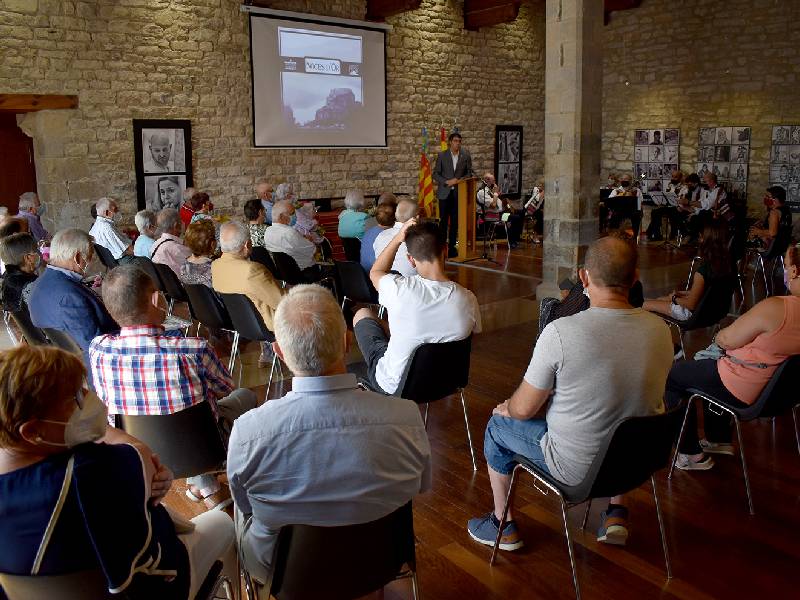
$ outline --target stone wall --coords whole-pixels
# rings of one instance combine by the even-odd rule
[[[388,150],[255,150],[252,145],[248,24],[236,0],[100,0],[89,2],[53,0],[0,0],[0,93],[78,94],[78,110],[35,113],[19,117],[22,128],[35,138],[39,190],[58,226],[87,224],[90,204],[103,194],[118,197],[130,217],[136,209],[132,118],[191,118],[195,185],[209,192],[219,207],[237,211],[259,179],[294,182],[303,198],[341,196],[352,185],[373,193],[384,189],[415,194],[422,128],[459,125],[477,169],[492,169],[494,124],[520,124],[525,127],[524,186],[529,187],[542,172],[544,2],[526,0],[515,23],[473,32],[463,31],[462,1],[425,0],[420,9],[388,19],[394,29],[387,38]],[[354,19],[364,18],[365,0],[280,0],[272,8]]]
[[[632,172],[633,130],[637,128],[679,127],[681,131],[680,159],[683,172],[695,171],[699,126],[752,126],[749,190],[750,207],[758,206],[768,181],[772,124],[800,124],[800,102],[797,91],[800,74],[800,2],[776,0],[645,0],[638,9],[614,14],[605,30],[603,101],[603,175],[609,172]]]

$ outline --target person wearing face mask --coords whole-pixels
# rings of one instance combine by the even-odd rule
[[[118,226],[122,216],[116,201],[111,198],[105,197],[98,200],[95,205],[97,216],[89,232],[95,243],[108,249],[116,260],[122,264],[135,262],[134,245],[130,238],[120,232]]]
[[[184,228],[178,211],[173,208],[164,208],[156,214],[157,230],[161,233],[152,246],[151,259],[154,263],[160,263],[168,266],[179,276],[186,261],[191,255],[191,251],[183,242],[181,238]]]
[[[673,367],[667,381],[665,401],[669,408],[676,406],[696,389],[744,409],[755,402],[779,365],[789,357],[800,353],[800,247],[791,245],[784,257],[784,280],[789,296],[775,296],[764,299],[717,334],[714,341],[721,354],[721,358],[678,362]],[[676,466],[684,470],[706,470],[713,467],[714,461],[708,454],[734,455],[734,449],[731,443],[731,423],[729,415],[722,415],[706,404],[704,408],[704,439],[699,439],[696,413],[692,410],[688,414]]]
[[[41,328],[51,328],[68,333],[83,351],[88,363],[88,350],[91,340],[98,335],[118,331],[119,327],[96,294],[81,282],[94,255],[91,236],[80,229],[65,229],[56,233],[51,241],[49,262],[45,270],[34,285],[28,302],[29,312],[34,326]]]
[[[41,217],[45,212],[45,207],[40,202],[38,195],[34,192],[25,192],[19,197],[18,212],[18,216],[25,218],[28,222],[30,233],[33,235],[37,242],[50,240],[50,235],[41,223]]]
[[[791,236],[792,222],[792,214],[786,203],[786,190],[780,186],[771,186],[765,191],[764,202],[768,209],[768,214],[765,220],[757,224],[750,229],[749,235],[755,246],[765,250],[770,246],[771,242],[779,237],[788,242]]]
[[[642,215],[642,204],[643,196],[640,188],[633,186],[631,174],[624,174],[620,179],[620,186],[609,193],[609,200],[619,197],[632,199],[634,201],[629,205],[611,202],[610,203],[612,207],[617,204],[617,208],[612,208],[613,213],[610,220],[610,228],[617,229],[626,218],[630,219],[633,231],[634,238],[637,238],[640,230]]]
[[[272,224],[264,233],[264,245],[269,252],[281,252],[291,256],[310,281],[319,278],[315,264],[314,256],[316,252],[316,245],[305,237],[294,228],[296,221],[295,208],[290,200],[282,200],[274,204],[272,211]]]
[[[160,502],[172,485],[172,474],[143,443],[107,425],[107,410],[97,396],[84,388],[86,372],[78,357],[54,347],[19,346],[0,355],[0,549],[0,585],[5,575],[54,576],[85,572],[80,580],[81,590],[70,590],[73,596],[96,597],[104,589],[133,599],[156,598],[181,600],[194,597],[214,561],[225,556],[233,546],[233,521],[223,512],[211,511],[193,519],[194,531],[178,537],[174,523]]]
[[[6,266],[6,271],[3,276],[0,285],[0,294],[3,310],[13,313],[19,311],[26,305],[32,289],[32,284],[36,281],[42,260],[37,243],[33,236],[28,233],[17,233],[0,240],[0,258]]]

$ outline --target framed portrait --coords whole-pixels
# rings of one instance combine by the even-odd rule
[[[522,188],[523,127],[515,125],[495,125],[495,143],[494,168],[496,180],[502,195],[515,199],[521,198]]]
[[[769,180],[770,185],[777,185],[783,187],[787,193],[787,203],[793,212],[800,212],[800,197],[797,184],[800,180],[800,125],[775,125],[772,129]]]
[[[134,119],[133,124],[138,208],[156,211],[166,207],[179,208],[183,200],[183,190],[193,185],[191,151],[191,124],[189,120],[156,120]]]
[[[641,186],[648,191],[662,191],[663,180],[667,180],[679,161],[680,130],[675,128],[663,129],[634,129],[634,160],[633,175],[636,181],[641,182]]]

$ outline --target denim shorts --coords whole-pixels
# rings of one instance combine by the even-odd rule
[[[493,415],[487,425],[484,444],[484,452],[487,462],[491,469],[500,474],[510,475],[517,463],[514,459],[514,455],[521,455],[525,457],[545,472],[549,473],[541,445],[541,439],[547,431],[547,422],[543,419],[520,420],[497,415]]]

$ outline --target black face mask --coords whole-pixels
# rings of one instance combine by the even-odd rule
[[[623,182],[620,182],[621,187],[626,188],[630,186],[630,182],[626,181],[621,181]]]

